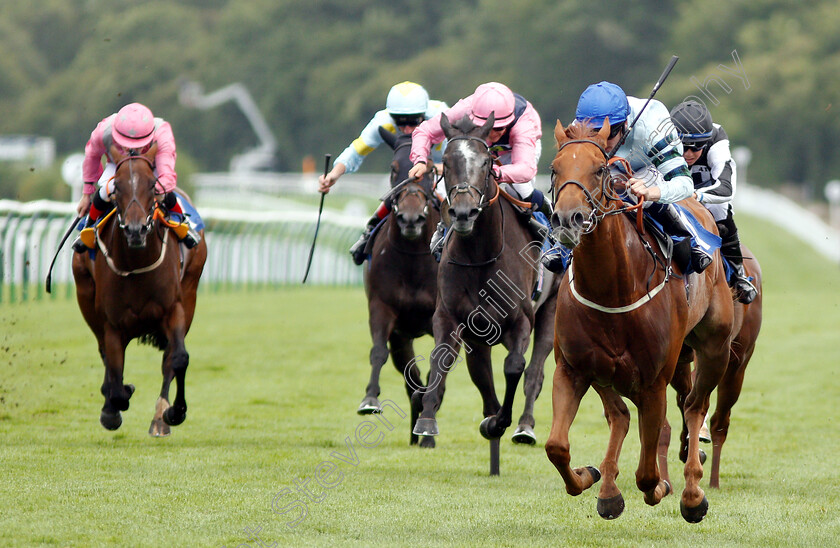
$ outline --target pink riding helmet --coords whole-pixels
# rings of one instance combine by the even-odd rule
[[[154,117],[150,109],[139,103],[131,103],[121,108],[114,119],[112,133],[114,141],[122,147],[132,149],[143,148],[153,140],[155,127]]]
[[[473,95],[471,118],[475,124],[483,124],[493,111],[495,118],[494,129],[502,128],[508,125],[513,121],[515,101],[512,91],[505,85],[495,82],[490,82],[478,86]]]

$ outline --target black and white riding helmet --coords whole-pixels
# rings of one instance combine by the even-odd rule
[[[697,147],[705,144],[711,139],[713,130],[713,121],[711,115],[705,105],[698,102],[689,100],[681,103],[672,109],[670,113],[671,119],[675,127],[682,142],[686,146]]]

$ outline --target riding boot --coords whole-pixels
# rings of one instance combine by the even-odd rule
[[[692,236],[676,209],[672,204],[655,204],[650,207],[646,211],[662,224],[663,228],[668,235],[686,238],[691,242]],[[698,273],[702,272],[712,263],[712,257],[707,253],[698,245],[692,245],[690,254],[693,270]]]
[[[430,240],[430,251],[436,262],[440,262],[443,246],[445,240],[446,226],[443,221],[439,221],[435,231]]]
[[[549,226],[542,225],[532,217],[531,224],[543,240],[547,240],[549,245],[550,249],[542,255],[541,260],[542,265],[551,272],[561,275],[566,271],[569,253],[558,244],[551,237],[551,232],[550,222],[553,211],[550,203],[541,191],[535,189],[530,197],[525,199],[530,201],[534,206],[534,211],[542,213],[549,222]]]
[[[179,241],[185,245],[189,249],[195,248],[201,242],[201,236],[190,223],[177,199],[175,192],[170,192],[165,194],[163,199],[160,203],[164,208],[169,219],[172,222],[178,223],[186,227],[186,231],[180,228],[176,228],[176,233],[179,237]]]
[[[84,228],[88,228],[95,225],[103,213],[109,212],[114,207],[113,204],[103,200],[98,191],[92,196],[91,205],[85,223]],[[84,242],[80,236],[72,243],[72,249],[77,253],[84,253],[91,250]]]
[[[349,251],[353,259],[353,262],[357,265],[362,265],[366,257],[365,253],[365,249],[373,231],[380,221],[380,219],[376,212],[368,221],[363,232],[357,242],[352,245]]]
[[[723,240],[721,247],[721,253],[734,269],[733,273],[729,280],[729,284],[735,291],[735,295],[738,301],[744,304],[749,304],[757,297],[757,290],[751,282],[745,272],[738,233],[730,210],[726,220],[717,223],[719,231]]]

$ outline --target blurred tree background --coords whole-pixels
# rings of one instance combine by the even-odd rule
[[[821,199],[823,184],[840,172],[840,158],[832,149],[840,140],[840,90],[834,78],[840,67],[840,13],[834,0],[708,0],[702,3],[679,0],[666,5],[650,0],[463,0],[457,3],[413,0],[151,0],[40,0],[36,3],[0,0],[0,134],[53,136],[59,157],[53,169],[0,165],[0,199],[66,198],[69,193],[59,175],[62,158],[80,151],[98,120],[131,101],[140,101],[172,123],[178,144],[180,177],[183,182],[191,171],[226,171],[232,157],[258,144],[250,124],[233,102],[203,111],[179,103],[178,93],[184,81],[195,81],[209,92],[238,81],[246,85],[278,140],[276,170],[297,172],[305,155],[338,154],[383,104],[390,85],[408,79],[424,84],[431,96],[453,104],[483,82],[497,79],[528,98],[541,114],[544,125],[542,171],[552,156],[554,120],[571,121],[579,94],[588,84],[602,80],[617,82],[630,94],[645,97],[672,53],[681,59],[657,97],[670,107],[689,95],[703,100],[730,135],[733,145],[751,148],[750,181],[769,186],[795,184]],[[364,171],[385,171],[389,155],[374,154],[365,164]]]

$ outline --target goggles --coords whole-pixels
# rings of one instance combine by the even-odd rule
[[[425,117],[423,114],[413,114],[411,115],[392,115],[393,120],[398,127],[403,126],[418,126],[424,121]]]

